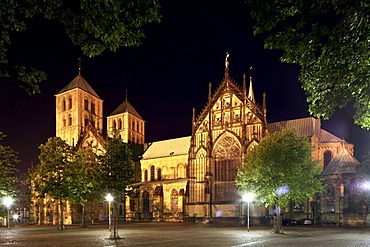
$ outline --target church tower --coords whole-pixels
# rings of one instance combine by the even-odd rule
[[[107,118],[107,126],[108,136],[112,137],[115,132],[121,140],[126,143],[130,143],[142,145],[145,141],[145,122],[138,112],[135,109],[128,100],[126,93],[126,97],[123,103],[120,104]]]
[[[83,133],[88,126],[94,127],[98,133],[102,134],[103,124],[103,101],[82,76],[79,70],[79,74],[66,86],[56,95],[56,136],[61,138],[67,142],[70,146],[76,146]]]

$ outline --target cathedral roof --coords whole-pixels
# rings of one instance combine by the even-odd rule
[[[356,167],[359,163],[348,151],[347,149],[343,148],[342,149],[335,158],[333,158],[329,164],[325,167],[321,174],[322,176],[326,176],[342,174],[355,174],[356,172]]]
[[[164,157],[179,155],[184,155],[188,154],[190,143],[191,136],[186,136],[188,137],[184,137],[167,140],[154,142],[150,145],[143,155],[143,159],[141,160],[150,159]]]
[[[111,116],[127,112],[141,119],[143,118],[140,115],[131,104],[127,99],[117,107],[110,115]]]
[[[347,143],[343,140],[323,129],[321,129],[321,123],[320,119],[318,119],[311,117],[307,117],[303,118],[278,122],[268,124],[268,132],[272,133],[280,131],[285,128],[292,129],[296,130],[297,136],[300,137],[308,137],[317,136],[320,140],[321,143],[330,142],[342,142]]]
[[[278,132],[285,128],[292,129],[296,130],[297,136],[301,137],[314,136],[314,135],[319,136],[320,132],[320,121],[321,120],[310,117],[306,117],[308,118],[305,118],[290,120],[272,123],[268,123],[268,131],[271,133]]]
[[[82,76],[83,75],[79,74],[66,86],[58,93],[60,94],[76,88],[83,89],[81,90],[85,91],[98,98],[100,98],[98,95],[92,88],[88,83]]]

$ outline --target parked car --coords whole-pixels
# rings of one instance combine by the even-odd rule
[[[313,220],[308,218],[304,218],[298,221],[299,226],[300,225],[313,225]]]
[[[297,225],[298,223],[296,220],[292,219],[283,219],[282,221],[282,225],[288,226],[293,225]]]

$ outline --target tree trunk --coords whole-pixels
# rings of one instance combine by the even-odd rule
[[[281,218],[280,207],[278,202],[277,201],[275,205],[276,211],[276,215],[275,219],[273,232],[277,234],[279,234],[283,233],[283,231],[281,225]]]
[[[60,215],[59,220],[58,229],[61,230],[65,230],[64,219],[64,208],[63,203],[61,197],[59,200],[59,209],[60,207],[59,213],[59,217]]]
[[[111,221],[113,228],[112,226],[111,232],[110,239],[120,239],[119,235],[118,234],[118,222],[117,209],[118,193],[115,193],[115,195],[113,203],[113,212],[112,223]]]
[[[85,228],[87,227],[86,216],[85,205],[86,204],[82,205],[82,216],[81,223],[80,227]]]

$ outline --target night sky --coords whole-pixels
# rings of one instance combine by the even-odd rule
[[[249,68],[253,66],[253,84],[256,101],[262,106],[262,93],[266,92],[267,112],[267,122],[282,121],[309,116],[305,95],[298,82],[299,66],[279,62],[280,51],[263,50],[263,36],[254,37],[252,33],[252,23],[247,6],[236,0],[230,2],[182,0],[177,1],[163,0],[162,5],[162,22],[158,24],[151,24],[146,27],[146,36],[141,46],[132,48],[122,48],[115,53],[107,52],[97,58],[86,58],[78,47],[74,47],[64,34],[63,29],[55,23],[43,23],[37,20],[33,21],[27,31],[14,37],[10,60],[19,64],[31,65],[44,70],[48,73],[48,80],[42,84],[42,94],[30,96],[20,89],[18,83],[11,80],[0,79],[1,84],[0,99],[0,130],[8,136],[3,142],[17,151],[22,162],[16,166],[25,173],[32,163],[38,164],[39,145],[46,142],[49,137],[55,136],[55,95],[78,75],[78,58],[82,59],[82,75],[104,101],[104,125],[106,118],[118,105],[124,101],[127,87],[128,99],[146,122],[146,142],[162,140],[191,135],[192,108],[195,107],[197,116],[206,104],[208,96],[208,84],[212,82],[212,92],[216,90],[224,76],[224,64],[226,51],[230,54],[229,61],[230,75],[241,87],[244,72],[249,78]],[[353,124],[352,111],[349,107],[335,113],[331,120],[322,122],[323,128],[341,138],[355,144],[355,156],[360,162],[364,154],[369,151],[370,133]]]

